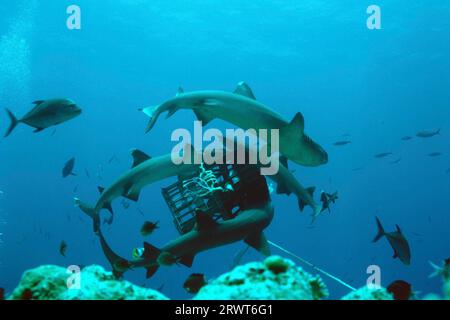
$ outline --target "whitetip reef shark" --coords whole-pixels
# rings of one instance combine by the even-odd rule
[[[304,133],[305,125],[303,116],[299,111],[289,123],[282,116],[263,104],[257,101],[251,89],[245,82],[241,82],[233,93],[224,91],[198,91],[186,93],[180,88],[175,98],[169,100],[160,105],[139,109],[151,118],[145,131],[149,132],[153,127],[161,113],[168,112],[168,118],[181,109],[193,110],[199,121],[206,125],[215,119],[221,119],[245,130],[252,129],[256,130],[263,129],[279,129],[280,142],[280,153],[296,163],[305,166],[315,167],[328,163],[328,153],[319,145]]]
[[[105,208],[113,214],[112,205],[112,201],[122,196],[130,200],[137,202],[139,199],[139,195],[142,188],[155,182],[174,176],[182,177],[198,170],[199,166],[194,164],[190,165],[189,164],[179,165],[174,164],[171,158],[171,154],[158,157],[152,158],[140,150],[132,150],[133,163],[132,168],[115,181],[112,185],[107,188],[99,187],[100,197],[93,208],[79,199],[75,197],[75,204],[88,214],[93,217],[94,223],[94,229],[97,233],[100,222],[100,211]]]
[[[120,278],[126,271],[137,268],[145,268],[147,278],[153,276],[160,266],[165,264],[161,263],[163,257],[168,255],[173,258],[173,263],[179,263],[188,267],[192,266],[194,258],[199,253],[214,248],[243,240],[264,255],[269,257],[270,253],[269,244],[262,231],[271,223],[274,213],[273,207],[270,202],[260,208],[256,208],[243,211],[239,215],[232,219],[227,221],[217,222],[207,214],[200,211],[196,213],[196,223],[193,229],[187,233],[168,243],[162,247],[158,248],[144,241],[144,251],[140,258],[133,260],[129,260],[121,257],[112,250],[105,239],[100,229],[98,233],[99,235],[102,248],[106,257],[112,266],[114,275]]]

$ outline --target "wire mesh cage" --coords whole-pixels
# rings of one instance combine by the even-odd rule
[[[162,188],[162,194],[173,216],[175,226],[180,234],[184,234],[192,230],[195,225],[196,219],[196,211],[199,210],[209,215],[217,221],[233,219],[240,211],[257,203],[264,202],[269,198],[269,193],[265,179],[260,173],[259,169],[253,166],[229,164],[221,165],[202,165],[199,172],[195,172],[188,176],[165,188]]]

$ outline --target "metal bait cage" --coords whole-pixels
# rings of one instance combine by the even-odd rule
[[[209,165],[201,164],[199,172],[194,172],[190,175],[165,188],[162,188],[162,194],[172,214],[175,225],[180,234],[184,234],[192,230],[196,222],[196,211],[200,210],[214,218],[217,222],[232,219],[243,210],[263,204],[269,200],[270,196],[265,177],[260,174],[260,170],[255,166],[231,164],[213,165]]]

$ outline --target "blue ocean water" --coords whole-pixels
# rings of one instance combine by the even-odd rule
[[[233,90],[238,82],[244,80],[251,86],[258,100],[290,119],[300,110],[304,115],[307,133],[329,152],[329,164],[314,169],[291,164],[297,178],[306,186],[316,186],[318,190],[339,191],[339,201],[311,227],[308,207],[300,214],[295,196],[273,195],[275,218],[266,232],[267,237],[356,287],[365,286],[369,264],[381,266],[383,286],[397,279],[409,281],[415,290],[424,293],[441,291],[440,279],[427,279],[431,270],[428,261],[438,262],[448,257],[450,240],[449,193],[450,143],[450,4],[446,1],[328,1],[260,0],[256,1],[218,0],[135,0],[75,1],[82,11],[82,30],[68,30],[66,25],[68,1],[32,0],[0,3],[0,105],[21,116],[30,109],[32,101],[56,97],[70,97],[83,108],[83,115],[54,129],[35,134],[26,125],[20,125],[9,138],[0,141],[0,286],[11,292],[24,271],[43,264],[80,265],[100,264],[109,269],[89,220],[73,203],[74,195],[93,204],[98,197],[97,185],[107,186],[131,166],[130,148],[139,148],[154,156],[171,152],[170,135],[175,128],[192,127],[195,117],[190,111],[180,111],[168,120],[161,118],[149,134],[144,134],[147,118],[137,111],[138,107],[158,104],[174,96],[180,84],[187,91],[207,89]],[[114,204],[116,221],[105,233],[112,247],[123,256],[129,257],[133,248],[143,243],[139,231],[144,220],[159,221],[161,228],[147,240],[158,247],[178,236],[169,211],[160,190],[175,180],[166,180],[145,188],[138,203],[125,210],[117,200]],[[145,280],[145,270],[131,271],[125,279],[153,288],[164,286],[162,292],[171,298],[190,298],[181,286],[190,273],[199,272],[213,278],[230,270],[234,255],[246,245],[238,243],[199,254],[192,268],[179,267],[163,268],[150,280]],[[412,264],[408,267],[392,257],[392,250],[385,239],[375,244],[371,242],[376,233],[375,216],[379,216],[386,230],[392,232],[398,223],[411,245]],[[382,30],[368,30],[366,7],[375,3],[382,9]],[[61,168],[70,157],[76,157],[76,177],[61,179]],[[349,290],[325,277],[332,298],[339,298]],[[429,139],[415,138],[417,131],[440,129],[442,134]],[[241,262],[263,259],[258,252],[250,251]],[[66,259],[57,250],[62,239],[68,243]],[[352,140],[350,145],[338,148],[332,144],[340,140]],[[374,154],[392,152],[392,157],[375,159]],[[5,113],[1,126],[4,131],[10,123]],[[443,156],[432,158],[426,155],[439,151]],[[401,141],[402,136],[413,136],[411,141]]]

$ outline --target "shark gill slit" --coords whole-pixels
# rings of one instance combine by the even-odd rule
[[[356,291],[356,288],[353,287],[337,277],[314,265],[314,264],[306,260],[291,252],[277,244],[273,242],[268,240],[268,243],[272,246],[280,250],[286,254],[317,271],[318,272],[334,280],[344,286],[352,290],[352,291]]]

